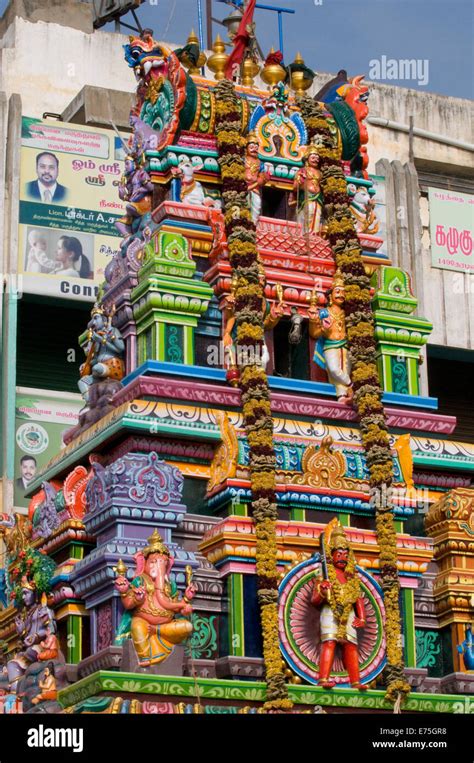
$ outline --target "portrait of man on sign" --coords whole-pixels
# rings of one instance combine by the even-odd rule
[[[26,192],[28,196],[42,202],[49,203],[65,201],[68,193],[68,189],[57,181],[59,173],[59,161],[56,155],[50,152],[42,152],[36,156],[36,165],[37,179],[26,184]]]

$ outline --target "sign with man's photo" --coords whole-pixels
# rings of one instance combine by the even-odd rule
[[[124,163],[125,147],[120,137],[113,131],[22,117],[22,134],[20,200],[19,272],[22,276],[21,288],[24,292],[92,301],[104,276],[104,270],[112,255],[119,249],[121,237],[114,224],[123,216],[124,206],[118,194]]]
[[[83,402],[79,394],[53,392],[23,388],[18,388],[16,398],[14,504],[15,508],[27,509],[30,499],[25,497],[29,485],[43,469],[50,459],[58,453],[63,446],[63,434],[77,424],[79,411],[83,406]]]

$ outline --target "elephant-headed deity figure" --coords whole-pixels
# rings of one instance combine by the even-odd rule
[[[123,359],[125,347],[120,331],[112,325],[114,309],[108,310],[96,303],[91,312],[91,318],[87,327],[88,333],[85,347],[86,359],[80,368],[80,379],[77,385],[87,405],[89,401],[89,388],[94,384],[107,379],[118,381],[122,379],[125,373],[125,368]]]
[[[20,584],[22,609],[15,619],[15,626],[20,642],[20,650],[7,664],[8,677],[12,691],[16,690],[19,679],[23,676],[29,665],[47,660],[56,660],[60,654],[53,611],[48,607],[46,595],[44,591],[40,596],[35,584],[24,575]]]
[[[115,586],[120,595],[125,611],[117,633],[116,643],[120,644],[127,638],[131,637],[134,645],[140,667],[151,666],[162,662],[172,654],[175,646],[182,643],[191,635],[193,628],[191,621],[187,619],[192,613],[191,602],[195,594],[195,588],[191,581],[190,569],[187,573],[187,584],[183,597],[180,596],[170,578],[170,572],[175,560],[155,528],[146,547],[135,555],[136,565],[135,577],[131,582],[126,579],[126,567],[121,559],[116,568]]]
[[[343,528],[337,519],[332,519],[321,537],[321,549],[323,577],[315,580],[311,604],[321,609],[320,622],[320,633],[321,649],[319,665],[319,685],[330,690],[336,683],[331,677],[337,643],[341,646],[343,664],[348,673],[351,686],[360,690],[368,689],[366,685],[361,684],[360,675],[357,629],[364,628],[366,624],[364,600],[360,581],[356,569],[355,557],[346,537]]]

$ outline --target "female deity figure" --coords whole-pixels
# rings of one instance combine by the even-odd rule
[[[136,576],[131,584],[125,576],[126,566],[120,561],[116,569],[118,576],[115,581],[115,586],[120,595],[125,611],[115,643],[120,643],[131,635],[140,667],[150,666],[161,662],[171,655],[175,646],[189,637],[193,629],[192,623],[184,617],[192,614],[191,601],[195,594],[195,589],[188,574],[188,584],[181,600],[168,577],[174,560],[156,529],[148,540],[149,545],[136,554]]]
[[[120,331],[112,326],[113,311],[107,315],[103,309],[96,304],[91,313],[91,319],[88,324],[88,342],[85,348],[86,362],[80,366],[80,373],[81,377],[78,383],[79,389],[86,403],[89,403],[89,390],[91,385],[105,379],[121,380],[125,372],[125,368],[123,358],[125,346]]]
[[[357,630],[366,626],[365,610],[360,581],[357,574],[355,557],[345,535],[344,530],[337,519],[332,519],[321,538],[324,578],[315,580],[311,603],[321,609],[320,626],[320,641],[322,642],[319,663],[319,685],[327,689],[332,689],[336,682],[330,678],[337,643],[341,646],[343,663],[348,673],[351,686],[362,691],[368,689],[360,681],[360,675]]]
[[[259,143],[255,133],[249,133],[247,141],[247,146],[245,164],[245,177],[247,184],[249,195],[249,204],[253,223],[257,226],[262,208],[262,188],[271,178],[270,174],[264,170],[264,165],[258,156],[259,150]]]
[[[352,399],[353,394],[350,373],[350,360],[347,348],[347,342],[345,322],[345,315],[343,307],[345,295],[342,275],[337,270],[330,292],[328,308],[319,309],[314,305],[310,307],[308,311],[310,336],[318,341],[316,345],[313,359],[320,367],[327,370],[329,380],[335,387],[338,400],[344,403],[349,403]]]
[[[239,363],[237,363],[236,336],[237,327],[235,313],[235,304],[234,283],[231,293],[227,298],[224,310],[224,331],[223,336],[224,356],[224,362],[228,372],[232,372],[232,381],[238,382],[238,374],[237,370]],[[262,302],[262,308],[264,319],[264,331],[270,330],[276,326],[284,315],[285,307],[281,296],[278,303],[271,303],[266,299],[264,291],[265,291],[266,279],[264,265],[259,265],[259,281],[263,291]],[[259,363],[265,371],[270,359],[268,348],[264,340],[263,342],[262,353]],[[282,292],[281,285],[277,285],[277,291]]]
[[[289,206],[296,206],[297,220],[305,233],[318,233],[321,228],[321,219],[323,198],[320,187],[321,173],[319,169],[320,160],[317,147],[311,144],[306,150],[303,161],[305,165],[295,174],[293,189],[289,199]]]

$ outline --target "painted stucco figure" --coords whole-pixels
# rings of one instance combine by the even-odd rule
[[[195,594],[195,588],[189,581],[182,598],[180,598],[169,577],[174,560],[156,529],[148,540],[148,545],[141,551],[136,554],[136,576],[130,583],[125,576],[126,568],[122,561],[116,568],[117,576],[115,586],[120,595],[122,604],[126,611],[122,619],[116,639],[116,643],[121,643],[126,638],[131,637],[135,648],[140,666],[144,667],[160,663],[172,654],[174,647],[187,639],[193,631],[192,623],[186,617],[192,614],[191,601]]]
[[[81,365],[80,370],[81,377],[78,383],[79,389],[86,403],[89,403],[89,390],[92,384],[108,379],[120,381],[124,377],[125,370],[123,358],[125,347],[120,331],[112,325],[113,312],[107,313],[97,304],[91,312],[91,319],[88,324],[88,341],[85,347],[86,357],[85,363]]]
[[[310,337],[318,340],[316,345],[313,359],[321,367],[327,371],[329,380],[335,387],[338,400],[344,403],[349,403],[352,398],[352,384],[350,376],[350,360],[347,348],[347,342],[345,320],[345,313],[343,307],[345,296],[343,279],[340,273],[336,272],[329,296],[329,307],[319,308],[315,305],[311,306],[308,311]]]
[[[55,636],[55,629],[54,612],[47,606],[45,594],[39,600],[37,591],[34,583],[24,578],[21,584],[21,602],[24,610],[15,617],[15,627],[21,643],[20,651],[7,664],[8,678],[13,690],[15,689],[18,681],[23,675],[29,665],[40,660],[43,653],[50,652],[49,660],[58,656],[58,645]]]
[[[213,199],[206,195],[203,187],[201,183],[194,178],[195,170],[199,168],[192,163],[188,158],[180,161],[178,167],[172,169],[172,173],[175,178],[180,180],[180,187],[179,200],[184,203],[194,205],[205,206],[220,209],[221,206],[218,200]]]
[[[224,360],[228,381],[236,384],[239,377],[238,368],[244,358],[244,348],[242,352],[242,358],[237,358],[237,327],[235,315],[234,283],[231,293],[227,298],[224,309],[224,330],[223,334]],[[260,266],[259,282],[263,290],[262,305],[264,330],[269,331],[277,325],[283,316],[285,311],[281,285],[277,285],[277,291],[281,293],[278,302],[270,302],[265,295],[266,277],[264,267]],[[266,370],[270,357],[267,345],[264,339],[262,349],[261,358],[257,359],[262,367]]]
[[[125,158],[125,167],[119,188],[119,196],[121,200],[125,202],[126,215],[118,220],[115,224],[118,230],[123,236],[128,237],[136,230],[142,217],[151,211],[153,184],[147,171],[140,165],[138,160],[134,156],[130,155]]]
[[[465,627],[465,640],[461,644],[457,646],[457,650],[462,656],[465,668],[468,672],[474,670],[474,646],[473,625],[471,624]]]
[[[319,685],[327,689],[333,688],[336,682],[330,677],[337,645],[341,646],[343,663],[348,673],[352,687],[364,691],[367,687],[360,683],[359,655],[357,630],[365,627],[366,621],[364,603],[361,586],[356,570],[356,561],[341,525],[335,518],[328,525],[321,537],[321,553],[323,561],[323,578],[315,581],[312,597],[312,604],[321,609],[320,626],[320,634],[321,648],[319,666]]]
[[[264,170],[264,165],[259,156],[259,143],[255,132],[248,135],[245,165],[245,175],[249,193],[249,202],[253,224],[257,225],[261,214],[262,206],[262,187],[270,180],[271,176],[268,172]]]
[[[320,159],[316,146],[310,145],[307,149],[304,156],[304,166],[296,172],[294,181],[293,190],[289,200],[289,204],[296,207],[297,220],[305,233],[319,233],[321,226],[321,220],[323,199],[320,186],[321,173],[319,169]]]

